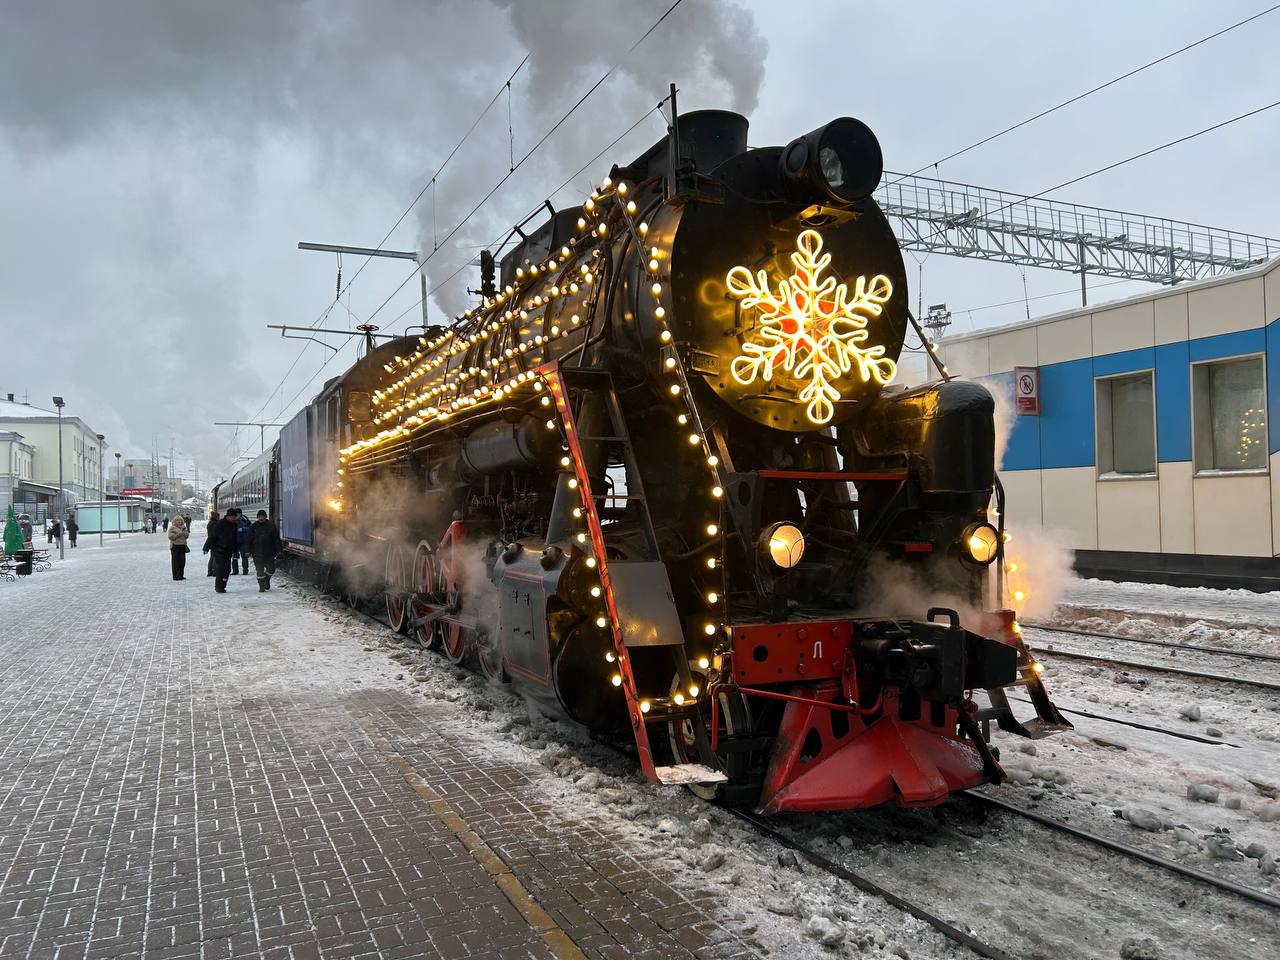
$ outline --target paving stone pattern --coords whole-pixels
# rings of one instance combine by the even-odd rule
[[[383,655],[369,652],[285,588],[260,596],[251,578],[233,578],[230,594],[216,596],[197,562],[192,580],[174,583],[167,576],[168,555],[159,537],[134,536],[16,584],[0,584],[0,957],[284,958],[551,957],[552,947],[386,754],[388,745],[482,840],[585,956],[613,958],[755,957],[760,955],[715,921],[711,903],[676,889],[655,867],[623,852],[622,841],[547,805],[534,786],[544,771],[478,758],[475,748],[432,727],[432,705],[412,696]]]

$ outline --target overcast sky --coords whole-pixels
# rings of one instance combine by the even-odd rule
[[[431,251],[612,63],[621,66],[430,260],[433,319],[463,306],[475,272],[457,270],[646,112],[676,81],[682,110],[717,105],[749,114],[752,146],[783,142],[840,114],[859,116],[878,133],[890,170],[914,170],[1052,104],[1265,8],[1268,2],[852,2],[848,0],[686,0],[638,49],[626,52],[672,0],[190,0],[44,0],[8,4],[0,45],[0,324],[5,343],[0,389],[46,406],[55,393],[127,456],[148,455],[154,442],[198,459],[203,479],[257,450],[257,429],[237,436],[211,421],[287,417],[355,355],[279,338],[267,322],[346,327],[371,317],[385,329],[418,321],[418,284],[403,261],[372,261],[334,307],[336,257],[296,250],[297,240],[376,246],[496,92],[504,91],[473,135],[385,245]],[[1031,193],[1279,98],[1272,62],[1280,37],[1279,11],[944,165],[940,177]],[[1280,213],[1274,158],[1280,151],[1279,109],[1071,187],[1055,198],[1278,236]],[[927,303],[947,301],[961,330],[1024,318],[1023,274],[1014,266],[932,256],[922,266],[908,254],[909,277]],[[1077,304],[1079,280],[1072,274],[1028,269],[1025,281],[1030,302],[1032,316]],[[616,160],[628,160],[660,135],[662,123],[654,115],[552,200],[568,205]],[[1097,287],[1098,300],[1137,292],[1141,283]],[[511,87],[512,151],[504,82],[528,53]],[[346,257],[344,284],[362,262]]]

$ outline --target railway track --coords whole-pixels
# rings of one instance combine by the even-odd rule
[[[949,939],[982,957],[999,959],[1024,956],[1019,946],[1001,947],[957,925],[918,901],[907,898],[872,879],[828,858],[757,815],[722,806],[725,813],[749,826],[757,833],[774,841],[818,869],[847,882],[861,891],[880,898],[891,905],[926,923]],[[1024,819],[1086,844],[1120,855],[1132,862],[1162,871],[1175,877],[1208,887],[1232,897],[1239,898],[1269,909],[1280,910],[1280,898],[1157,855],[1136,847],[1055,819],[984,793],[972,791],[964,796],[977,806]],[[951,902],[950,908],[953,913],[958,906]]]
[[[1108,850],[1119,853],[1177,875],[1280,911],[1280,897],[1239,884],[1124,843],[1047,816],[979,791],[968,791],[965,796],[981,805],[1015,815]]]
[[[1041,659],[1061,658],[1095,662],[1132,669],[1164,673],[1196,679],[1213,681],[1280,692],[1280,680],[1195,669],[1172,664],[1166,661],[1121,659],[1103,652],[1066,648],[1055,642],[1051,648],[1037,644],[1037,656]],[[1142,639],[1027,623],[1027,631],[1074,636],[1088,641],[1133,643],[1227,661],[1221,665],[1225,669],[1250,663],[1257,670],[1257,665],[1280,662],[1280,658],[1269,654],[1232,651],[1206,646]]]
[[[1058,708],[1061,713],[1129,727],[1189,741],[1235,749],[1240,749],[1241,745],[1219,738],[1215,738],[1187,732],[1174,730],[1129,719],[1119,718],[1087,711],[1059,706]],[[1029,705],[1031,700],[1011,696],[1009,700]]]
[[[1016,955],[1007,952],[958,927],[919,904],[901,897],[874,881],[843,866],[816,852],[777,829],[757,815],[733,808],[721,806],[727,814],[751,826],[755,831],[785,847],[814,866],[849,883],[861,891],[875,896],[932,927],[954,942],[967,948],[979,956],[993,960],[1016,960]]]

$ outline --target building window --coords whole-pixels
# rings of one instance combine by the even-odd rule
[[[1194,459],[1197,472],[1215,471],[1262,470],[1267,466],[1264,367],[1263,357],[1255,357],[1194,365],[1193,370]]]
[[[1096,406],[1099,472],[1104,476],[1150,476],[1156,473],[1156,449],[1153,374],[1149,372],[1096,380]]]

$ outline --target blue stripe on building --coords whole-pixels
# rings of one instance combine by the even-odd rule
[[[1167,462],[1192,460],[1190,363],[1265,352],[1267,357],[1269,452],[1280,450],[1280,318],[1263,329],[1259,328],[1040,366],[1041,416],[1016,416],[1000,469],[1008,470],[1096,466],[1094,379],[1147,370],[1154,370],[1158,461]],[[1013,397],[1013,372],[1009,371],[978,378],[992,389]]]
[[[1280,318],[1266,326],[1266,377],[1268,408],[1269,453],[1273,454],[1280,450]]]
[[[1090,466],[1095,463],[1094,414],[1093,357],[1048,365],[1040,369],[1041,414],[1039,420],[1041,467],[1045,469]],[[1088,429],[1080,429],[1081,423],[1088,424]]]
[[[1155,388],[1157,435],[1157,459],[1161,462],[1188,461],[1192,459],[1191,436],[1191,413],[1189,347],[1187,340],[1160,345],[1155,348]]]

